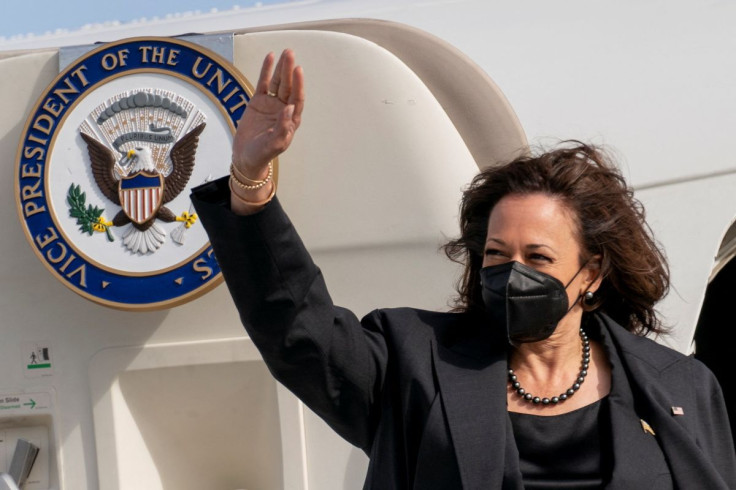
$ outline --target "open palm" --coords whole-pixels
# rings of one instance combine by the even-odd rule
[[[304,104],[304,85],[302,68],[295,65],[294,53],[290,50],[284,50],[271,76],[275,56],[271,53],[265,57],[255,92],[238,125],[233,144],[233,163],[246,175],[251,175],[255,178],[262,173],[270,161],[288,148],[301,121],[301,115]]]

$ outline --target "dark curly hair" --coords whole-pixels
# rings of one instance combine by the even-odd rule
[[[561,199],[574,213],[583,255],[580,259],[582,264],[593,255],[600,255],[602,283],[595,296],[595,303],[585,310],[598,308],[629,330],[638,334],[661,333],[665,330],[653,306],[669,290],[669,271],[666,258],[653,239],[642,204],[636,199],[618,169],[602,149],[574,141],[567,142],[560,148],[535,156],[522,156],[505,165],[488,168],[477,175],[463,194],[460,212],[460,237],[447,243],[443,248],[449,259],[465,265],[464,273],[457,285],[458,294],[452,311],[476,313],[484,308],[479,280],[490,212],[503,197],[513,194],[541,193]]]

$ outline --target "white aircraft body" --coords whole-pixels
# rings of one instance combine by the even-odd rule
[[[410,306],[439,310],[448,308],[458,270],[437,250],[446,237],[454,236],[460,191],[479,168],[511,157],[527,144],[548,147],[568,138],[609,146],[646,209],[650,226],[670,261],[673,288],[659,308],[672,333],[657,340],[686,353],[711,349],[727,361],[734,321],[725,313],[736,275],[731,259],[736,253],[736,159],[733,148],[736,125],[736,4],[727,1],[499,2],[480,0],[305,0],[207,13],[194,13],[0,40],[1,99],[0,144],[5,159],[3,182],[14,182],[18,147],[27,117],[46,87],[78,51],[68,48],[143,36],[172,36],[195,33],[232,33],[232,63],[253,83],[265,52],[293,48],[306,73],[308,99],[303,123],[292,147],[279,160],[279,196],[327,280],[335,302],[361,315],[377,307]],[[368,458],[342,440],[271,377],[242,328],[225,285],[175,308],[144,312],[121,311],[96,304],[61,285],[37,259],[24,234],[9,186],[3,195],[0,269],[3,341],[0,350],[0,470],[7,470],[18,437],[41,446],[25,490],[160,489],[360,489]],[[713,299],[698,332],[712,335],[696,346],[693,341],[706,294]],[[721,375],[727,396],[735,388]]]

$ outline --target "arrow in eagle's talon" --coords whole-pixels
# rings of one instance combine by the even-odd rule
[[[186,232],[193,224],[195,224],[198,217],[194,211],[193,203],[191,203],[188,211],[183,212],[180,216],[175,219],[178,222],[184,223],[171,232],[172,240],[178,244],[183,245]],[[208,173],[208,176],[204,179],[203,184],[212,180],[212,175]]]
[[[198,217],[196,213],[191,213],[184,211],[180,216],[176,218],[176,221],[185,223],[183,224],[187,229],[197,222]]]

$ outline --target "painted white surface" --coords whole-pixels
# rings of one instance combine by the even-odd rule
[[[109,348],[98,352],[90,362],[90,384],[93,398],[98,400],[94,406],[94,425],[100,489],[138,488],[155,489],[247,488],[252,489],[303,488],[303,456],[294,457],[285,446],[301,444],[303,431],[295,430],[284,433],[281,426],[292,427],[299,424],[302,408],[300,403],[273,380],[254,345],[246,338],[199,342],[186,342],[150,345],[143,348]]]
[[[670,266],[672,286],[670,294],[658,307],[664,313],[671,328],[671,334],[660,339],[664,343],[683,352],[689,352],[709,277],[721,242],[736,213],[736,174],[714,178],[703,179],[644,190],[636,194],[646,206],[648,221],[658,240],[664,244]]]

